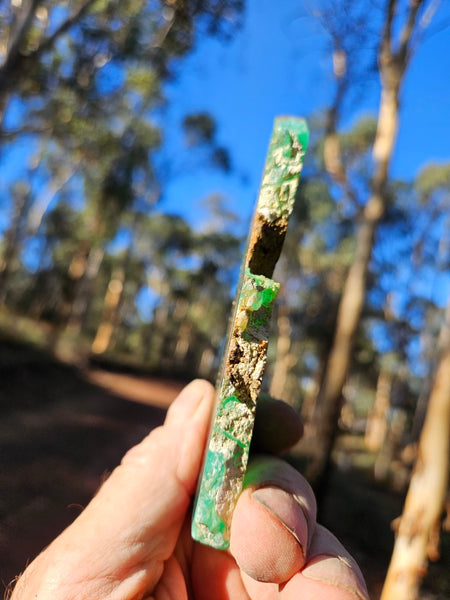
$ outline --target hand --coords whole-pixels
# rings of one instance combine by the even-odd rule
[[[12,595],[12,600],[188,600],[270,600],[275,599],[344,600],[368,598],[363,579],[355,562],[331,533],[316,523],[315,501],[310,486],[291,466],[275,457],[264,456],[256,459],[248,471],[247,486],[241,495],[233,516],[230,552],[223,552],[193,542],[190,536],[190,509],[201,465],[213,402],[213,388],[208,382],[197,380],[188,385],[169,408],[165,423],[127,453],[119,467],[115,470],[80,516],[29,566],[20,578]]]

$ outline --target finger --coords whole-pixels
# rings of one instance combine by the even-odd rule
[[[227,552],[208,547],[204,545],[195,543],[192,558],[192,567],[191,571],[193,592],[192,597],[198,600],[250,600],[242,581],[240,571],[231,555]]]
[[[308,483],[295,469],[282,460],[272,457],[260,457],[250,463],[245,482],[246,488],[241,495],[234,512],[231,527],[230,550],[241,570],[254,579],[263,582],[281,583],[287,581],[295,573],[304,566],[310,543],[314,534],[316,515],[316,505],[313,493]]]
[[[213,402],[213,387],[205,381],[195,381],[186,387],[170,407],[164,426],[156,429],[140,444],[131,450],[78,519],[65,531],[39,559],[33,569],[39,579],[52,582],[52,600],[62,597],[61,588],[72,590],[70,596],[107,598],[117,593],[117,597],[141,597],[144,590],[151,590],[161,576],[164,562],[172,553],[193,493],[200,468]],[[48,596],[39,595],[43,600]]]
[[[273,398],[266,394],[261,394],[258,400],[256,408],[255,426],[252,441],[251,451],[277,454],[285,451],[296,443],[301,437],[303,433],[303,425],[296,411],[287,403]]]
[[[324,527],[317,525],[311,545],[306,565],[286,583],[280,596],[284,600],[296,600],[300,597],[309,600],[368,600],[368,594],[363,577],[356,562],[337,539]]]

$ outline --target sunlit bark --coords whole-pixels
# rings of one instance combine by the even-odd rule
[[[393,17],[396,7],[396,1],[392,0],[388,4],[382,41],[379,54],[379,68],[382,86],[377,129],[373,150],[374,172],[371,184],[371,194],[360,216],[357,230],[355,255],[344,285],[338,312],[334,338],[319,393],[315,417],[316,441],[317,452],[311,461],[307,471],[308,478],[316,485],[322,478],[329,462],[341,408],[342,392],[350,365],[354,339],[360,320],[365,298],[367,274],[377,227],[384,214],[386,201],[385,190],[398,128],[399,93],[409,59],[411,37],[422,0],[417,0],[410,5],[404,26],[400,34],[400,43],[397,50],[393,50],[392,35]]]
[[[70,317],[67,326],[68,331],[72,334],[77,334],[81,331],[87,312],[91,296],[92,286],[94,281],[98,274],[104,255],[104,249],[97,247],[92,247],[85,259],[81,256],[79,261],[73,262],[70,269],[71,274],[75,276],[77,281],[75,298],[72,304]]]
[[[270,395],[276,398],[288,401],[289,399],[286,394],[286,384],[292,367],[295,363],[297,359],[293,354],[291,348],[291,338],[292,328],[290,323],[289,308],[287,304],[283,304],[278,308],[277,323],[277,339],[276,360],[274,365],[270,389]]]
[[[390,404],[390,396],[392,385],[392,376],[387,370],[381,370],[378,377],[377,386],[373,408],[367,420],[365,436],[365,441],[367,448],[373,452],[378,452],[383,444],[387,431],[387,414]]]
[[[449,464],[450,402],[450,327],[448,322],[443,335],[445,343],[442,355],[436,373],[434,383],[429,400],[426,416],[419,443],[417,460],[411,479],[402,515],[399,521],[393,554],[380,600],[416,600],[419,596],[419,588],[421,580],[426,573],[428,560],[439,558],[438,546],[440,523],[445,501]]]
[[[123,292],[125,276],[125,272],[123,268],[119,267],[113,273],[106,292],[102,314],[102,318],[92,345],[91,349],[93,353],[100,354],[106,351],[109,347],[114,330],[117,323],[117,314]]]

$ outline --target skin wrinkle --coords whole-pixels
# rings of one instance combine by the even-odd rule
[[[113,575],[107,573],[103,574],[96,572],[95,576],[91,576],[87,573],[80,571],[79,576],[67,580],[64,576],[64,572],[59,571],[53,579],[53,583],[49,587],[49,591],[52,595],[49,598],[64,598],[64,600],[91,600],[95,598],[109,599],[136,598],[142,597],[144,590],[148,587],[147,582],[149,578],[149,560],[145,560],[134,564],[129,574],[118,572]],[[163,563],[152,564],[151,572],[159,579],[163,570]],[[130,582],[132,590],[125,595],[120,591],[124,588],[130,587]],[[76,571],[70,570],[71,578],[75,575]],[[157,573],[158,569],[160,572],[159,576]],[[88,585],[88,590],[86,591],[86,585]],[[59,596],[52,596],[57,593]],[[65,595],[65,590],[67,590],[67,595]],[[136,583],[132,581],[136,579]]]
[[[279,600],[279,592],[285,584],[266,583],[262,583],[255,580],[244,572],[240,574],[247,594],[252,598],[259,600]]]
[[[294,529],[289,526],[282,520],[280,520],[279,516],[275,514],[273,510],[261,498],[258,494],[258,490],[254,491],[251,496],[256,499],[274,518],[278,522],[293,536],[298,543],[301,549],[303,556],[305,557],[304,545],[302,543]],[[308,522],[308,520],[302,509],[306,521]]]
[[[166,420],[167,423],[165,432],[159,427],[159,431],[155,430],[138,446],[138,450],[130,451],[124,458],[122,462],[123,467],[127,469],[131,468],[137,471],[137,476],[141,475],[140,470],[146,471],[151,466],[152,461],[147,459],[146,449],[151,442],[157,445],[162,436],[164,441],[168,438],[167,433],[167,429],[173,429],[173,439],[179,439],[178,431],[181,429],[180,416],[176,410],[172,409],[171,413]],[[171,471],[172,486],[178,491],[177,496],[183,495],[183,499],[179,497],[179,503],[188,506],[190,502],[192,491],[186,481],[186,477],[183,477],[183,467],[180,468],[180,460],[176,460],[177,468],[175,472]],[[162,573],[164,569],[163,565],[173,551],[173,548],[168,548],[161,556],[155,556],[154,551],[159,545],[153,537],[151,547],[148,551],[150,555],[146,557],[146,563],[152,560],[157,560],[162,561],[158,570]],[[195,415],[201,408],[207,398],[207,394],[203,394],[202,398],[188,414],[184,410],[184,417],[188,419],[194,419]],[[148,545],[148,531],[140,531],[142,537],[141,540],[134,541],[134,545],[138,544],[138,554],[142,553],[142,548]],[[167,529],[171,529],[176,526],[179,519],[179,515],[186,511],[178,511],[172,522],[167,523]],[[186,446],[190,447],[193,440],[189,440],[184,439],[182,445],[179,447],[178,454],[186,452]],[[198,429],[194,425],[191,430],[194,433],[198,433]],[[155,576],[151,579],[161,581],[160,577]],[[183,427],[184,438],[186,438],[186,431]],[[130,554],[135,557],[134,550]],[[163,536],[162,532],[158,537],[159,538]],[[202,459],[199,453],[199,461]],[[178,538],[177,534],[174,539]],[[182,523],[180,520],[180,528]]]
[[[187,592],[182,570],[177,560],[173,555],[166,562],[164,566],[164,571],[154,590],[155,600],[188,600]]]
[[[304,519],[293,506],[293,502],[284,490],[269,488],[263,488],[260,492],[267,492],[262,500],[267,500],[269,506],[264,502],[260,502],[249,489],[244,491],[236,508],[231,527],[231,552],[242,571],[246,573],[257,581],[269,583],[277,583],[288,580],[304,564],[304,555],[297,537],[307,540]],[[285,517],[290,526],[286,527],[282,522]],[[296,529],[296,535],[292,536],[291,527]]]
[[[298,494],[293,491],[294,486],[289,482],[281,481],[275,477],[268,477],[270,478],[265,478],[260,481],[257,488],[251,485],[249,487],[250,489],[254,489],[257,494],[257,489],[261,489],[265,487],[276,487],[280,488],[289,494],[290,494],[301,510],[306,521],[308,534],[307,547],[307,551],[309,550],[315,530],[316,507],[314,498],[313,506],[311,508],[311,504],[306,497]],[[287,529],[290,530],[290,528],[284,524]],[[304,549],[302,545],[302,550],[304,553]]]
[[[353,596],[359,600],[369,600],[366,594],[362,593],[359,589],[352,585],[346,585],[340,582],[336,582],[335,580],[328,580],[322,577],[314,577],[302,572],[302,575],[307,578],[330,586],[330,587],[337,588],[349,593]]]
[[[311,550],[311,555],[308,564],[303,568],[299,574],[307,579],[337,588],[352,594],[352,596],[361,600],[368,600],[368,594],[364,579],[356,562],[353,558],[333,535],[321,525],[317,525],[317,532]],[[332,572],[334,577],[329,576]]]
[[[310,513],[308,509],[308,504],[307,500],[303,497],[297,494],[293,494],[292,496],[302,511],[307,524],[308,539],[307,544],[307,552],[308,552],[312,542],[312,538],[315,530],[315,519],[313,520]]]
[[[367,596],[367,591],[364,579],[358,565],[354,559],[331,532],[321,525],[317,525],[317,529],[314,541],[311,547],[310,552],[309,570],[308,574],[311,574],[311,570],[317,571],[316,565],[320,565],[320,562],[324,557],[328,559],[339,560],[340,564],[346,566],[346,572],[352,574],[359,586],[359,593],[363,592],[363,598]],[[328,568],[325,572],[329,572]]]
[[[184,411],[176,411],[171,405],[166,421],[166,425],[165,438],[168,438],[167,433],[167,429],[173,429],[173,439],[180,439],[178,433],[182,426],[183,442],[178,450],[178,455],[182,457],[189,454],[188,450],[191,448],[194,441],[199,442],[194,438],[198,436],[198,427],[193,423],[189,431],[185,429],[185,419],[196,420],[201,424],[199,417],[195,418],[208,399],[209,386],[204,386],[205,390],[201,398],[189,412],[185,410],[182,419],[179,413]],[[187,483],[190,480],[188,471],[198,471],[198,467],[201,460],[201,456],[199,452],[197,464],[187,469],[183,462],[187,462],[189,458],[185,461],[179,458],[175,461],[177,466],[176,471],[171,473],[174,487],[185,497],[179,503],[189,505],[193,491]],[[151,465],[151,461],[141,459],[147,455],[140,456],[137,452],[135,456],[130,453],[124,463],[128,465],[137,465],[144,468]],[[167,525],[169,530],[177,524],[179,517],[175,517],[173,521]],[[167,557],[165,554],[160,556],[160,560],[166,561],[173,551],[173,547]],[[162,583],[166,584],[163,574],[159,579],[158,586]],[[145,452],[145,440],[141,449]],[[181,515],[184,511],[176,511]],[[191,432],[190,439],[187,432]],[[180,522],[180,529],[182,526],[182,522]],[[159,546],[153,543],[152,546]],[[156,436],[152,436],[154,441]],[[152,434],[149,435],[149,440]],[[176,537],[178,539],[179,533]],[[162,572],[164,568],[162,565]]]

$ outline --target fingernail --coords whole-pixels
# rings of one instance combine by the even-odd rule
[[[308,538],[308,529],[307,520],[301,507],[294,496],[280,488],[271,486],[259,488],[252,492],[252,498],[260,504],[267,510],[293,535],[299,544],[304,555],[307,548]]]
[[[313,561],[309,563],[307,567],[302,570],[302,575],[307,578],[339,589],[347,593],[348,596],[359,600],[368,600],[368,594],[364,583],[358,576],[357,571],[353,566],[348,558],[340,556],[324,556],[316,556]]]

